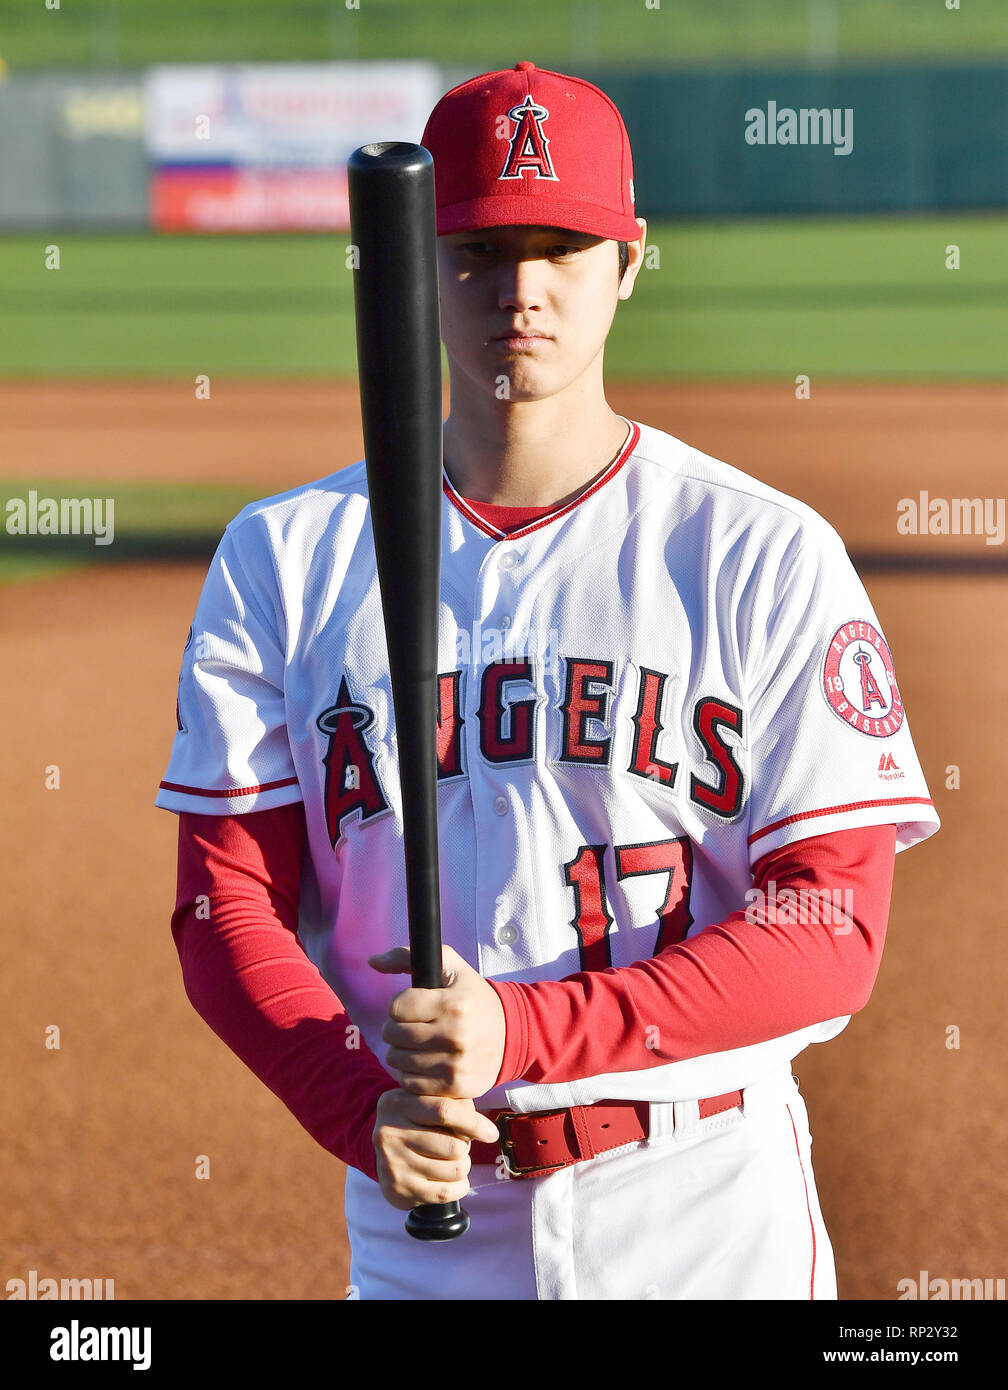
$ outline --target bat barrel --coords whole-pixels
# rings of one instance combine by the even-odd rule
[[[442,986],[436,748],[438,637],[442,494],[442,401],[433,158],[417,144],[388,143],[363,146],[350,156],[348,168],[360,390],[370,509],[384,618],[395,719],[403,819],[408,921],[413,985],[426,989]],[[405,1229],[418,1240],[443,1241],[465,1233],[470,1219],[458,1203],[414,1207]]]
[[[433,988],[442,984],[436,793],[437,638],[442,492],[442,400],[433,161],[423,146],[392,142],[361,147],[348,160],[351,227],[357,267],[354,279],[362,418],[375,544],[386,629],[402,793],[410,942],[414,985]]]

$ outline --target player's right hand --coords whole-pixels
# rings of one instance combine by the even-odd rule
[[[377,1176],[383,1195],[392,1206],[405,1211],[422,1204],[439,1204],[461,1200],[469,1190],[468,1175],[470,1168],[469,1141],[498,1142],[497,1125],[476,1110],[472,1100],[418,1095],[398,1089],[384,1092],[378,1101],[373,1139],[377,1162]]]

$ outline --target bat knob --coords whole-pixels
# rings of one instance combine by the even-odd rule
[[[470,1221],[468,1214],[457,1201],[443,1204],[420,1205],[410,1210],[405,1223],[406,1232],[416,1239],[428,1241],[441,1241],[453,1239],[464,1234],[469,1229]]]

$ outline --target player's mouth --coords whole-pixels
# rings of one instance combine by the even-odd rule
[[[492,337],[491,342],[498,343],[507,351],[528,351],[533,350],[539,345],[550,340],[547,335],[526,331],[512,331]]]

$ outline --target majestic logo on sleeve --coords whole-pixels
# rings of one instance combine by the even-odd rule
[[[851,621],[841,626],[830,641],[825,660],[823,673],[824,691],[829,704],[839,718],[856,730],[872,737],[889,737],[898,732],[904,721],[904,711],[895,676],[892,658],[885,640],[872,624],[864,621]]]
[[[507,113],[509,118],[517,124],[511,137],[507,157],[502,171],[498,176],[499,180],[513,179],[522,180],[526,169],[531,169],[537,179],[557,180],[549,152],[550,141],[543,131],[542,123],[549,115],[549,110],[536,103],[529,94],[521,104],[513,107]]]
[[[345,675],[341,680],[336,704],[323,712],[316,721],[320,731],[330,737],[323,761],[326,770],[325,799],[327,825],[331,843],[335,846],[341,835],[341,822],[350,813],[359,809],[364,820],[388,808],[374,765],[374,755],[363,736],[375,721],[373,709],[352,700]]]

